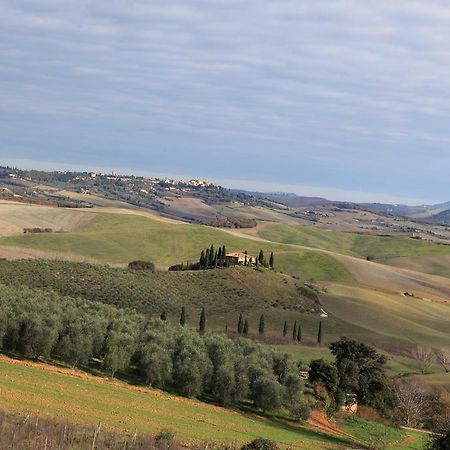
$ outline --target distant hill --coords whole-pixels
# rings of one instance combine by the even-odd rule
[[[296,208],[297,207],[304,207],[323,206],[328,205],[333,203],[333,202],[324,198],[318,197],[312,197],[300,196],[293,193],[268,193],[256,192],[236,191],[239,192],[244,192],[248,194],[257,198],[264,199],[290,207]]]
[[[446,210],[428,217],[427,216],[427,220],[441,224],[450,225],[450,209]]]

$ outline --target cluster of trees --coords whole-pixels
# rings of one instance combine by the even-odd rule
[[[138,376],[149,385],[170,389],[183,395],[212,399],[220,404],[231,404],[250,400],[255,407],[268,410],[291,404],[297,400],[302,392],[303,386],[298,374],[298,365],[288,356],[264,347],[248,339],[228,339],[224,336],[199,333],[182,326],[171,326],[164,320],[151,320],[130,310],[121,310],[108,305],[65,297],[52,293],[43,293],[36,290],[0,286],[0,348],[5,351],[33,358],[55,358],[75,366],[89,363],[92,357],[100,360],[112,378],[118,371]],[[206,315],[203,309],[200,316],[199,329],[205,331]]]
[[[199,261],[194,263],[188,262],[174,265],[168,268],[171,271],[194,270],[203,270],[212,269],[220,267],[228,267],[236,265],[236,261],[232,258],[227,258],[227,253],[225,245],[223,245],[216,250],[213,244],[208,248],[202,250],[200,254]],[[270,253],[269,260],[267,260],[262,249],[261,249],[255,261],[252,261],[250,256],[243,265],[255,264],[257,266],[261,266],[274,269],[274,256],[273,252]],[[247,255],[248,253],[245,249],[244,253]]]
[[[309,380],[314,386],[316,395],[322,403],[325,410],[333,412],[344,403],[347,394],[356,394],[359,403],[373,408],[385,414],[392,410],[394,403],[394,398],[391,384],[385,374],[385,368],[386,358],[382,355],[378,354],[374,348],[359,342],[342,337],[339,341],[330,344],[331,353],[335,356],[335,363],[330,363],[322,359],[312,361],[310,365]]]
[[[244,228],[252,228],[256,227],[257,223],[256,219],[250,218],[234,218],[223,216],[217,216],[212,219],[208,219],[200,220],[199,223],[204,225],[222,228],[237,228],[235,229]]]

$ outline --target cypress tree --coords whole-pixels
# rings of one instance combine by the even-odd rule
[[[243,318],[241,313],[239,316],[238,324],[237,329],[237,330],[239,334],[242,334],[243,330]]]
[[[180,320],[180,324],[183,328],[185,326],[186,322],[186,313],[184,305],[181,310]]]
[[[205,254],[204,250],[201,251],[200,260],[200,268],[203,269],[205,268]]]
[[[259,328],[258,330],[260,335],[263,335],[265,330],[265,323],[264,314],[262,314],[260,318],[259,324]]]
[[[224,244],[222,247],[222,262],[225,263],[226,261],[226,248]]]
[[[208,249],[210,248],[206,249],[205,256],[205,263],[204,268],[208,268],[210,265],[210,249]]]
[[[243,328],[243,333],[244,335],[248,335],[249,330],[249,326],[248,319],[245,319],[244,325]]]
[[[273,252],[271,252],[269,260],[269,267],[272,268],[274,267],[274,257]]]
[[[160,319],[163,321],[166,321],[167,320],[167,316],[165,311],[162,311],[160,315]]]
[[[204,333],[204,332],[206,328],[206,315],[205,308],[202,308],[200,316],[199,325],[199,329],[200,333]]]
[[[297,323],[295,320],[294,324],[292,336],[292,339],[295,341],[297,337]]]
[[[222,261],[222,249],[220,246],[217,253],[217,258],[219,265]]]
[[[214,257],[215,255],[214,246],[215,245],[211,244],[209,255],[209,265],[211,268],[214,264]]]
[[[297,334],[297,342],[301,342],[302,337],[301,332],[301,324],[298,325]]]
[[[261,249],[258,256],[259,263],[263,265],[264,263],[264,254],[262,249]]]
[[[284,322],[283,331],[283,336],[285,337],[287,334],[288,328],[287,321]]]
[[[320,321],[319,324],[318,335],[317,340],[318,344],[321,344],[322,342],[322,321]]]

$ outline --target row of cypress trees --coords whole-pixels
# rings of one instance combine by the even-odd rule
[[[243,317],[242,312],[239,316],[237,326],[237,331],[239,335],[248,335],[249,331],[249,323],[248,319]],[[302,331],[301,324],[295,321],[292,330],[292,340],[298,342],[302,342]],[[206,330],[206,311],[204,307],[200,311],[199,326],[198,328],[200,333],[204,333]],[[258,333],[263,336],[265,332],[265,317],[263,313],[259,318]],[[186,324],[186,308],[182,306],[179,322],[183,328]],[[323,335],[322,320],[319,323],[317,338],[317,343],[322,345]],[[286,337],[288,333],[288,322],[284,320],[283,331],[283,337]],[[167,316],[165,312],[162,312],[160,316],[161,320],[167,320]],[[227,324],[226,326],[226,332],[227,330]]]

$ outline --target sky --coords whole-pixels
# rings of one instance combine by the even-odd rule
[[[206,178],[230,187],[324,196],[330,199],[403,203],[431,203],[450,200],[450,2],[435,0],[181,0],[0,0],[0,163],[11,163],[23,168],[38,167],[49,169],[103,169],[152,175]]]

